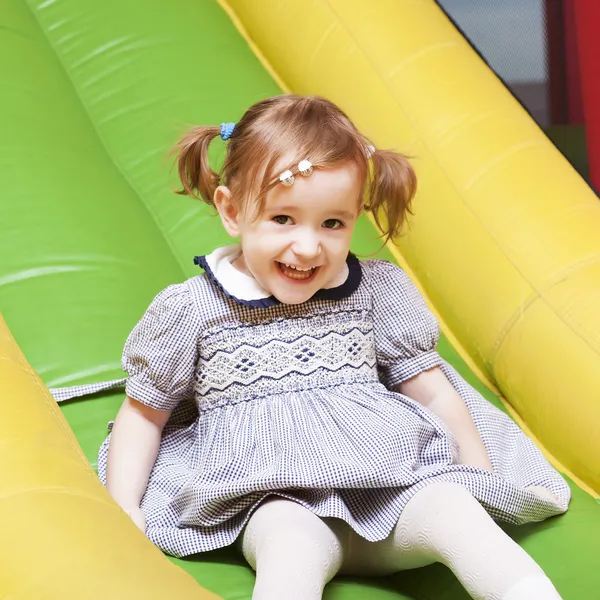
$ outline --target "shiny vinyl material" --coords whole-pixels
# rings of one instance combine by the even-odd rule
[[[176,590],[185,598],[201,600],[217,600],[216,596],[200,588],[191,576],[165,559],[161,552],[153,546],[112,500],[87,462],[67,422],[58,409],[55,401],[26,361],[0,316],[0,375],[2,403],[0,469],[2,476],[0,500],[0,526],[3,534],[0,549],[0,597],[5,598],[46,600],[65,599],[146,598],[150,600],[162,600]]]
[[[591,377],[597,367],[598,311],[594,309],[597,201],[428,0],[323,1],[261,0],[231,3],[254,41],[250,47],[216,0],[103,0],[0,0],[0,173],[0,309],[23,353],[17,348],[4,324],[0,324],[0,397],[4,411],[0,424],[0,596],[22,600],[98,598],[213,598],[172,563],[182,567],[204,587],[230,600],[250,599],[254,575],[233,549],[169,562],[130,524],[93,475],[97,450],[123,397],[118,392],[67,404],[59,411],[45,388],[120,377],[119,357],[127,334],[160,288],[196,273],[192,258],[228,241],[208,206],[172,194],[176,182],[166,154],[188,124],[236,121],[249,104],[288,86],[295,91],[324,93],[341,104],[378,146],[397,147],[412,155],[421,183],[411,229],[397,245],[444,321],[454,348],[443,337],[439,351],[494,404],[502,406],[465,365],[463,358],[494,379],[546,445],[576,474],[595,486],[599,395]],[[595,598],[600,586],[595,560],[600,552],[600,508],[590,496],[572,484],[573,502],[565,517],[509,531],[543,567],[566,599]],[[336,579],[327,587],[325,600],[464,599],[466,595],[450,572],[440,565],[378,580]],[[359,222],[352,249],[364,256],[375,252],[380,244],[368,220]],[[222,158],[223,146],[215,142],[214,160]]]

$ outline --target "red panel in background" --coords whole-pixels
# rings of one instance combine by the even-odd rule
[[[555,125],[566,124],[580,124],[584,122],[583,107],[581,93],[577,36],[575,24],[575,13],[574,0],[546,0],[547,54],[549,81],[549,100],[551,124]]]
[[[589,166],[591,184],[600,191],[600,2],[596,0],[573,0],[581,81]]]
[[[584,117],[579,59],[577,37],[577,32],[575,18],[575,0],[564,0],[564,50],[566,73],[565,81],[566,87],[565,91],[567,100],[567,123],[572,124],[580,124],[584,123]],[[599,0],[591,0],[595,3]]]
[[[564,57],[564,6],[562,0],[546,0],[545,8],[547,35],[547,56],[549,85],[548,86],[550,115],[550,124],[563,124],[568,122],[568,110],[567,97],[565,92],[566,86],[566,67]]]

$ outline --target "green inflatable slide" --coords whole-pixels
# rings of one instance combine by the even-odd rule
[[[189,125],[236,121],[250,104],[283,90],[217,0],[102,0],[0,0],[0,167],[2,186],[0,205],[0,310],[23,354],[47,387],[60,387],[121,378],[120,355],[126,337],[158,290],[199,273],[192,259],[230,241],[206,205],[172,193],[179,186],[167,152]],[[506,530],[540,563],[566,600],[600,599],[600,507],[594,497],[572,483],[573,499],[568,514],[542,523]],[[379,579],[337,578],[326,587],[325,600],[370,599],[459,600],[468,597],[448,568],[438,565]],[[172,561],[218,597],[230,600],[250,599],[255,574],[232,548]],[[121,391],[64,403],[60,408],[92,468],[108,424],[124,399]],[[43,559],[25,552],[19,577],[0,573],[0,598],[70,598],[68,579],[60,596],[42,595],[36,573],[41,572]],[[505,406],[473,373],[444,336],[439,351],[492,403],[505,411]],[[362,257],[380,251],[381,241],[371,222],[364,218],[357,227],[352,249]],[[21,400],[0,373],[0,400],[14,407],[15,420]],[[30,546],[47,534],[20,520],[20,530]],[[319,3],[281,2],[288,8],[286,26],[293,26],[293,10],[313,10]],[[6,437],[29,445],[25,421],[22,435],[6,424]],[[73,584],[73,597],[96,598],[95,591],[83,592]],[[121,597],[154,598],[141,580],[138,595]],[[8,474],[9,450],[7,445],[0,469]],[[13,542],[0,552],[0,557],[14,555]],[[62,540],[56,544],[56,564],[61,564]],[[378,256],[394,260],[385,247]],[[6,511],[0,523],[15,520]],[[0,472],[0,499],[5,492]],[[215,163],[223,158],[215,151]]]

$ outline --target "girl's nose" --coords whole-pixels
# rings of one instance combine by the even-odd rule
[[[296,256],[307,260],[315,258],[322,252],[320,238],[311,231],[303,230],[305,231],[298,232],[292,244],[292,250]]]

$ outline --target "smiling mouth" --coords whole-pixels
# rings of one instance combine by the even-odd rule
[[[278,269],[285,277],[297,281],[307,281],[313,278],[319,268],[319,267],[308,268],[306,269],[289,265],[279,262],[277,262]]]

